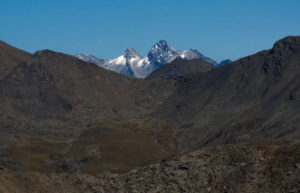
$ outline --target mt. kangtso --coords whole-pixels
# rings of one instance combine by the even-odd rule
[[[142,57],[132,48],[127,49],[122,55],[116,58],[105,61],[103,59],[99,59],[91,55],[78,54],[74,56],[84,61],[93,63],[110,70],[117,72],[121,74],[132,76],[139,78],[144,78],[148,76],[152,72],[164,65],[164,64],[172,62],[175,58],[181,58],[189,60],[192,59],[199,59],[211,64],[214,66],[219,65],[215,61],[203,55],[195,49],[191,49],[183,51],[175,49],[168,44],[165,40],[161,40],[151,48],[151,49],[145,58]]]

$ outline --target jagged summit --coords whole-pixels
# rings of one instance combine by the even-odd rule
[[[180,56],[179,53],[164,40],[160,40],[158,43],[153,46],[147,56],[148,57],[151,62],[152,60],[152,62],[156,69],[157,68],[175,59]]]
[[[168,46],[168,44],[166,40],[161,40],[159,41],[158,41],[156,45],[161,46]]]
[[[170,46],[166,40],[161,40],[155,44],[152,48],[152,50],[155,50],[160,49],[166,51],[174,50],[175,52],[175,49]]]
[[[141,56],[137,53],[135,49],[131,48],[129,48],[125,50],[124,55],[126,58],[138,57],[141,58]]]

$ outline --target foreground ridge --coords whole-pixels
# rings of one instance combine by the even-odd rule
[[[264,144],[249,146],[219,146],[211,148],[206,148],[189,153],[175,159],[164,160],[160,163],[137,169],[125,174],[106,174],[98,176],[93,176],[78,174],[45,174],[29,172],[15,172],[2,168],[0,172],[0,191],[4,192],[8,191],[13,192],[31,193],[40,192],[68,192],[72,193],[87,192],[121,192],[184,192],[230,192],[234,193],[243,192],[249,193],[264,192],[268,193],[291,192],[299,192],[300,158],[300,146],[299,142],[285,142],[281,144]]]

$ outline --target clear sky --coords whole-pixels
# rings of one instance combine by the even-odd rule
[[[197,49],[202,53],[218,61],[228,58],[235,59],[252,54],[260,50],[271,48],[275,41],[289,35],[300,35],[300,0],[104,0],[0,0],[0,39],[19,48],[32,52],[41,49],[50,49],[71,54],[84,53],[107,59],[118,56],[128,47],[135,48],[143,57],[149,51],[153,44],[162,39],[167,40],[175,49],[184,49],[193,48]]]

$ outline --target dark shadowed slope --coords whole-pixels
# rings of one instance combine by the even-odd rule
[[[152,110],[148,107],[154,107],[160,104],[163,99],[169,95],[167,87],[173,88],[167,84],[159,84],[154,81],[148,82],[124,76],[111,71],[106,70],[93,64],[84,62],[71,56],[47,50],[42,51],[38,51],[31,60],[20,64],[7,76],[0,82],[0,87],[1,91],[0,96],[2,100],[1,104],[6,106],[7,110],[0,113],[7,115],[11,112],[16,116],[24,116],[30,121],[37,121],[39,130],[40,130],[44,120],[52,120],[64,123],[73,123],[77,127],[81,127],[95,120],[110,119],[114,118],[123,119],[140,117],[144,113]],[[159,90],[165,87],[164,94]],[[83,125],[78,125],[81,120]],[[48,122],[45,126],[49,128]],[[146,92],[148,94],[140,94]]]
[[[153,79],[172,78],[194,74],[200,72],[205,72],[210,71],[213,67],[212,65],[206,62],[199,59],[186,60],[184,59],[178,58],[169,63],[164,65],[150,74],[150,75],[146,78],[150,80]]]
[[[275,43],[272,49],[260,52],[254,55],[243,58],[226,66],[220,67],[206,73],[189,77],[181,85],[177,92],[161,107],[158,116],[166,117],[173,126],[177,128],[178,143],[181,148],[186,149],[212,144],[218,144],[244,142],[252,142],[268,138],[279,138],[283,137],[300,139],[300,102],[299,98],[300,94],[300,37],[287,37]]]
[[[172,137],[166,136],[161,143],[146,124],[141,124],[141,120],[156,107],[162,104],[165,99],[173,93],[175,86],[166,81],[148,81],[131,78],[104,69],[93,64],[84,62],[71,56],[47,50],[35,52],[33,58],[16,66],[11,73],[0,81],[0,134],[0,159],[5,159],[11,167],[29,170],[48,171],[81,171],[91,173],[97,173],[106,169],[122,171],[159,160],[171,153],[174,149],[168,148],[168,142],[172,143]]]
[[[28,53],[11,46],[0,40],[0,79],[1,79],[5,76],[18,64],[25,61],[29,60],[29,59],[31,56],[32,55]]]

